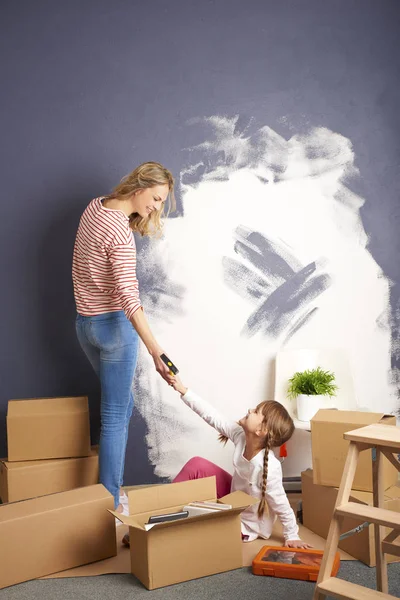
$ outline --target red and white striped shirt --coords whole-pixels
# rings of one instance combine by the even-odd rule
[[[102,205],[102,198],[93,199],[85,210],[80,220],[74,247],[72,272],[75,300],[78,313],[84,316],[89,316],[123,310],[129,320],[141,306],[139,295],[139,288],[136,273],[136,248],[133,233],[129,225],[129,218],[121,211],[107,208]]]

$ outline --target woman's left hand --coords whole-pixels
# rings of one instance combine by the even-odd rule
[[[171,386],[174,381],[174,375],[170,371],[167,365],[162,361],[161,357],[162,351],[156,352],[152,355],[156,370],[166,382]]]
[[[312,548],[312,546],[306,543],[301,540],[287,540],[285,544],[286,547],[295,548],[304,548],[302,549]]]

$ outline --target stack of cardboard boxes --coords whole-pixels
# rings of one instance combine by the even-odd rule
[[[102,486],[98,484],[98,457],[97,448],[90,448],[90,437],[88,402],[86,397],[9,400],[7,418],[8,459],[0,461],[0,496],[3,503],[0,507],[0,588],[110,557],[116,555],[116,539],[114,519],[108,511],[114,508],[113,496]]]
[[[311,434],[313,469],[302,472],[302,489],[303,525],[322,537],[327,537],[346,458],[349,443],[343,439],[343,433],[377,422],[396,426],[396,416],[373,413],[350,411],[320,410],[311,421]],[[373,525],[364,525],[361,531],[341,540],[338,547],[369,566],[375,566],[374,531]],[[351,494],[350,501],[373,505],[372,485],[372,452],[366,449],[360,456]],[[397,469],[384,457],[385,509],[400,512],[400,492]],[[341,532],[348,532],[364,523],[350,518],[344,518]],[[397,562],[400,558],[387,555],[388,562]]]
[[[98,453],[96,447],[90,448],[89,414],[87,397],[67,397],[23,400],[12,400],[8,402],[7,425],[8,459],[0,461],[0,497],[3,503],[12,502],[95,484],[98,482]]]
[[[242,567],[242,546],[240,513],[257,500],[241,492],[235,492],[218,501],[225,504],[224,510],[203,508],[202,514],[181,520],[148,525],[149,516],[179,511],[193,501],[217,502],[215,477],[173,484],[134,489],[128,493],[132,516],[126,517],[114,511],[113,498],[102,485],[92,485],[97,481],[98,461],[96,450],[90,448],[87,398],[58,398],[48,399],[10,401],[7,414],[8,460],[2,462],[1,495],[6,504],[0,506],[0,588],[111,557],[116,554],[116,532],[114,515],[129,527],[131,539],[131,571],[147,588],[151,589]]]

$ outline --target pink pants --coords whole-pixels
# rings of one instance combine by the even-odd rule
[[[218,466],[204,458],[198,457],[193,457],[185,464],[173,481],[174,482],[179,482],[208,477],[215,476],[216,478],[217,498],[220,498],[230,493],[231,487],[232,476],[227,472]]]

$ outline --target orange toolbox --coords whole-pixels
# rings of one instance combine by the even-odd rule
[[[323,551],[314,549],[306,549],[272,546],[263,546],[252,562],[252,572],[256,575],[260,575],[291,579],[296,579],[315,582],[317,580],[323,555]],[[338,572],[340,564],[340,558],[339,553],[336,553],[332,570],[332,576],[336,576]]]

